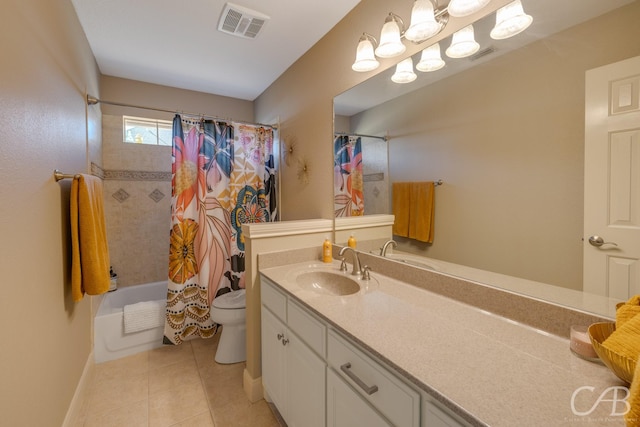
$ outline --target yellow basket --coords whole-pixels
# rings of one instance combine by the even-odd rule
[[[604,322],[600,323],[595,323],[589,326],[588,331],[591,342],[595,351],[604,364],[619,378],[629,384],[632,382],[636,365],[635,361],[627,357],[618,354],[604,347],[602,343],[616,330],[614,322]]]

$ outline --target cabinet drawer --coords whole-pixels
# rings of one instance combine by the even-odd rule
[[[287,323],[290,329],[294,332],[314,351],[324,359],[326,352],[326,327],[304,308],[294,301],[290,300],[287,307],[288,313]]]
[[[328,362],[338,373],[395,426],[402,427],[409,426],[418,427],[420,423],[420,394],[402,382],[380,364],[357,349],[334,331],[329,329],[328,338]],[[367,392],[364,388],[369,388],[378,387],[375,391],[371,389]]]
[[[277,290],[275,285],[268,279],[263,276],[260,276],[261,280],[261,300],[263,305],[267,307],[281,320],[286,322],[287,317],[286,316],[287,298],[281,291]]]

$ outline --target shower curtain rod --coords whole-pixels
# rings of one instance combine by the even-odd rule
[[[171,110],[145,106],[140,106],[131,104],[108,101],[99,99],[88,94],[86,95],[87,105],[94,105],[99,103],[103,104],[134,108],[176,114],[183,114],[191,116],[206,118],[208,119],[230,121],[242,124],[256,125],[259,126],[268,127],[274,130],[278,130],[278,125],[272,125],[257,123],[252,123],[239,121],[235,121],[229,118],[224,118],[201,114],[175,111]]]
[[[334,136],[338,135],[339,136],[349,136],[366,137],[385,140],[385,142],[389,140],[389,137],[387,136],[382,137],[380,136],[371,135],[354,133],[336,132],[334,132]]]

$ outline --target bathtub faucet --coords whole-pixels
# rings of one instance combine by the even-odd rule
[[[344,256],[345,252],[349,251],[352,253],[353,263],[352,275],[360,276],[362,273],[360,263],[357,252],[352,248],[350,247],[344,247],[340,250],[339,255],[342,257],[344,262]]]
[[[388,240],[390,241],[385,242],[380,251],[380,255],[384,257],[386,256],[387,248],[388,250],[389,245],[393,246],[393,248],[396,248],[398,243],[393,240]]]

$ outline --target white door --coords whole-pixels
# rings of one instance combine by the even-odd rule
[[[587,71],[586,75],[585,120],[585,190],[584,213],[584,291],[627,301],[630,295],[640,293],[640,85],[640,56],[630,59]]]

